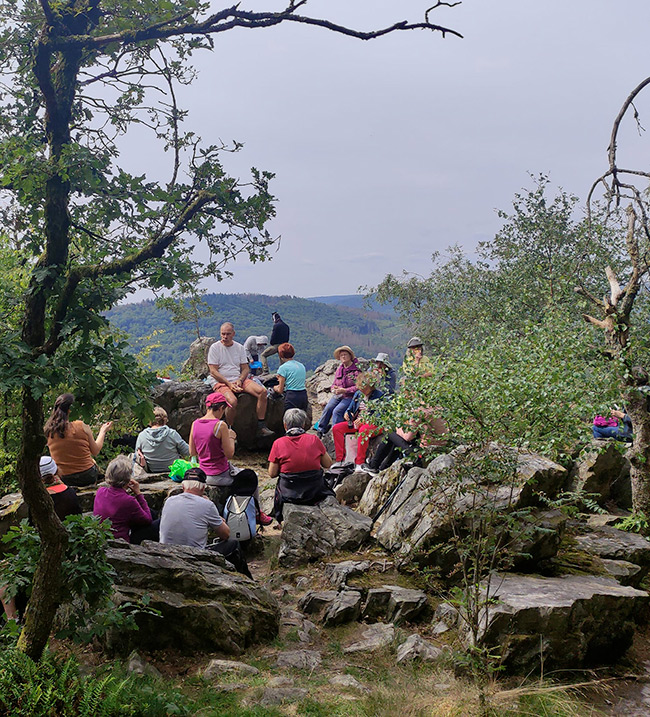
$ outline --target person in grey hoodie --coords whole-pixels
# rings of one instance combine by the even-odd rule
[[[138,460],[141,454],[146,462],[145,470],[152,473],[167,472],[171,464],[179,458],[186,458],[189,454],[189,446],[183,439],[178,432],[167,425],[168,417],[167,412],[161,407],[155,406],[154,411],[154,419],[150,427],[143,430],[138,436],[136,442],[136,462],[142,463]]]

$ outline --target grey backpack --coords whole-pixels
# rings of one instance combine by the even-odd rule
[[[226,502],[224,510],[224,518],[230,529],[230,537],[235,539],[241,542],[251,540],[256,534],[256,508],[253,496],[243,496],[231,495]]]

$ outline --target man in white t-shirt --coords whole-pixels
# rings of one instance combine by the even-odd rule
[[[249,366],[245,351],[241,344],[234,341],[235,331],[233,323],[227,322],[221,326],[220,331],[221,340],[214,343],[210,346],[207,357],[210,374],[208,380],[216,391],[223,393],[230,406],[226,411],[226,420],[231,426],[235,416],[237,404],[237,395],[243,392],[253,395],[257,400],[258,434],[262,436],[268,436],[275,435],[265,426],[265,417],[267,405],[267,392],[265,387],[248,378]]]

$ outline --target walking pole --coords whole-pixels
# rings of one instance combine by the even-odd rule
[[[405,481],[408,476],[409,470],[398,484],[391,493],[378,512],[375,516],[372,521],[372,525],[376,524],[375,523],[387,508],[389,507],[395,496]]]

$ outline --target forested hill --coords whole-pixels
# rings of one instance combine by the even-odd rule
[[[232,321],[236,329],[236,339],[242,342],[251,334],[270,336],[272,325],[271,313],[276,310],[291,327],[291,341],[296,348],[298,358],[311,370],[332,356],[332,352],[337,345],[348,344],[358,353],[366,357],[385,350],[396,363],[400,363],[407,338],[405,330],[393,316],[357,308],[333,305],[319,301],[289,296],[272,296],[253,294],[209,294],[204,299],[214,313],[198,320],[202,335],[218,337],[220,325],[225,321]],[[196,338],[196,327],[190,322],[172,323],[170,311],[159,309],[152,300],[138,303],[121,305],[111,310],[107,315],[112,324],[128,334],[134,352],[148,351],[147,360],[155,370],[165,370],[171,366],[178,369],[187,357],[190,343]],[[334,301],[339,297],[327,297]]]

